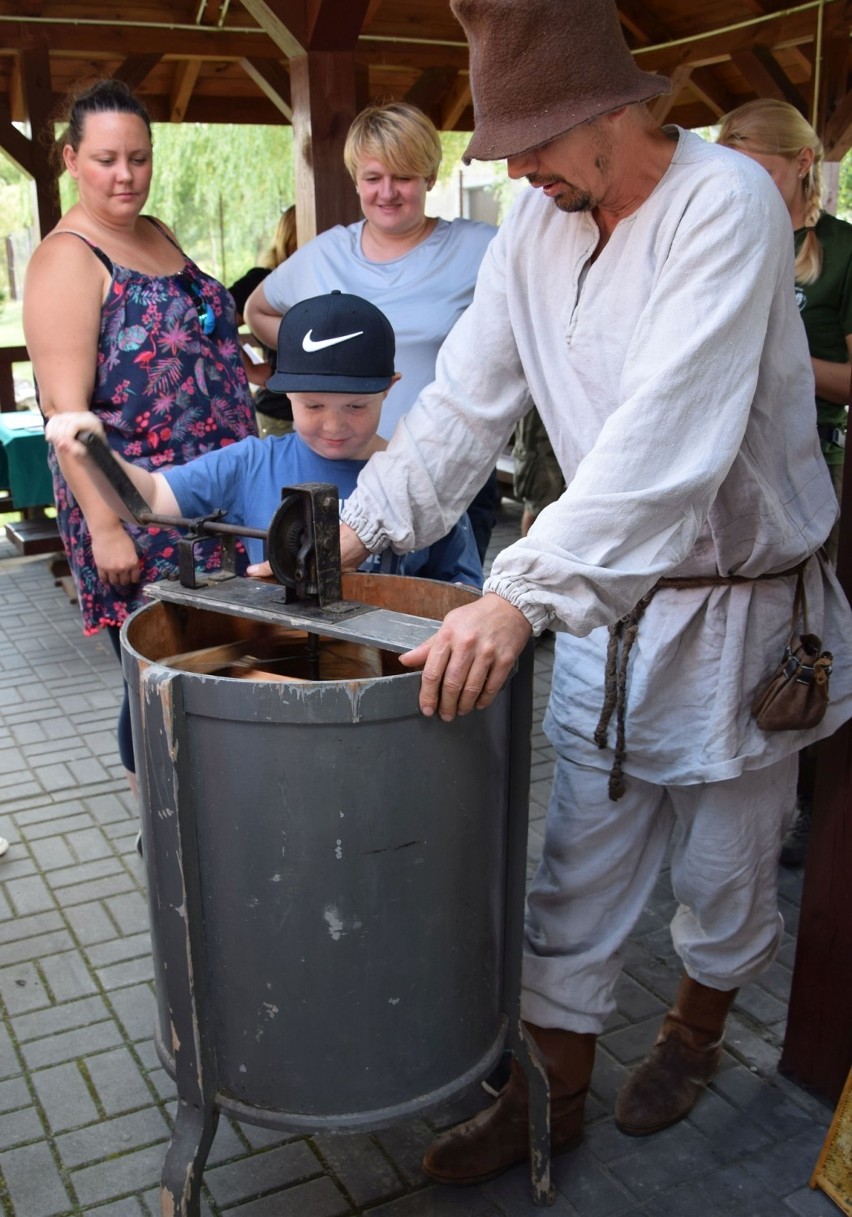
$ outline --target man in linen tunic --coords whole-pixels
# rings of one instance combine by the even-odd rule
[[[424,668],[421,708],[447,719],[489,703],[530,632],[559,631],[546,730],[558,756],[542,862],[530,891],[524,965],[523,1018],[540,1027],[597,1035],[613,1009],[620,950],[652,890],[675,824],[671,878],[679,905],[671,931],[688,979],[726,995],[759,976],[775,956],[783,926],[777,908],[777,856],[795,801],[795,753],[852,716],[851,612],[836,579],[817,554],[836,517],[836,501],[814,428],[812,372],[795,297],[789,218],[774,183],[761,167],[679,128],[656,128],[644,103],[613,108],[527,152],[508,155],[509,174],[531,180],[484,256],[472,305],[450,334],[439,355],[435,380],[402,421],[388,450],[371,458],[344,513],[343,555],[350,562],[365,549],[411,549],[444,534],[532,401],[539,410],[567,483],[563,496],[540,514],[528,535],[496,556],[481,601],[449,615],[437,636],[410,656]],[[749,713],[755,694],[776,669],[789,636],[795,579],[786,573],[811,556],[805,570],[810,628],[836,653],[830,705],[821,725],[808,731],[763,732]],[[607,789],[612,752],[593,740],[603,701],[608,630],[663,577],[736,576],[745,582],[657,590],[640,623],[627,670],[625,796],[612,802]]]

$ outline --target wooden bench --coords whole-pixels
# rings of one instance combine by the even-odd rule
[[[21,555],[26,556],[49,553],[61,552],[63,548],[55,519],[43,517],[42,518],[26,519],[7,523],[5,527],[7,537]]]

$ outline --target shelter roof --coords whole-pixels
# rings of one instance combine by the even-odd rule
[[[14,121],[31,117],[34,78],[45,100],[65,93],[79,81],[102,75],[121,76],[143,97],[156,121],[278,124],[292,121],[291,70],[294,61],[312,52],[349,52],[354,55],[358,100],[407,98],[424,108],[441,129],[471,130],[473,124],[464,36],[446,0],[123,0],[0,0],[0,110]],[[849,91],[852,0],[810,0],[792,5],[781,0],[620,0],[618,7],[627,40],[642,67],[671,77],[672,97],[658,101],[658,117],[689,127],[710,125],[732,107],[757,96],[782,97],[805,111],[823,135],[829,159],[839,159],[852,144],[852,98]]]

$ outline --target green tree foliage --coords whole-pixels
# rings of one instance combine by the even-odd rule
[[[459,132],[442,132],[440,136],[443,148],[443,157],[438,174],[438,181],[443,183],[449,180],[460,165],[462,156],[471,138],[471,133]]]
[[[848,221],[852,221],[852,154],[847,154],[841,163],[839,180],[837,214]]]
[[[271,241],[281,210],[295,200],[291,127],[255,126],[224,127],[212,124],[154,124],[154,177],[147,210],[157,215],[173,229],[185,250],[206,270],[229,284],[252,266]]]

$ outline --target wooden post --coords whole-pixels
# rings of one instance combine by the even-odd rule
[[[37,46],[20,52],[19,59],[24,98],[31,129],[32,159],[32,171],[34,182],[38,235],[43,238],[57,223],[61,215],[58,184],[50,163],[47,147],[41,138],[49,124],[53,98],[47,42],[42,40]]]
[[[804,878],[799,928],[785,1040],[778,1069],[804,1087],[836,1104],[852,1064],[852,902],[849,898],[849,877],[852,872],[852,720],[818,746],[812,820]],[[837,573],[848,599],[852,600],[852,460],[845,461],[843,499],[847,506],[845,519],[841,516]],[[837,648],[849,646],[849,638],[835,641]],[[831,650],[833,639],[822,640]]]
[[[356,78],[353,53],[349,51],[311,51],[291,60],[290,67],[293,119],[297,220],[300,245],[336,224],[349,224],[360,218],[360,209],[354,185],[343,164],[343,149],[348,131],[356,112]]]

